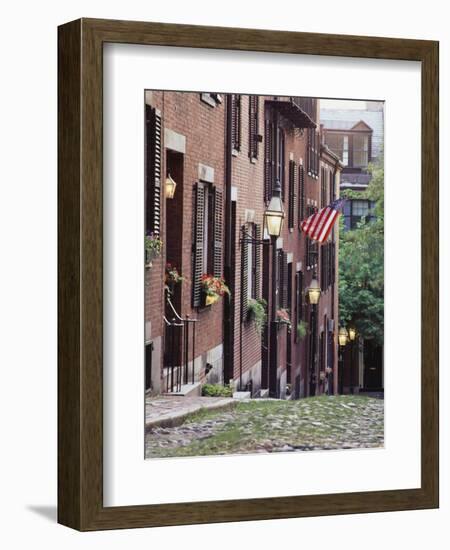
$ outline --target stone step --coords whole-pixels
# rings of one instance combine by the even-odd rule
[[[166,396],[181,397],[179,396],[186,397],[201,396],[202,390],[202,384],[199,382],[192,384],[187,384],[181,385],[180,392],[173,392],[165,393],[162,395]]]

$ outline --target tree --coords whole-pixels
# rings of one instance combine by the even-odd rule
[[[341,196],[354,199],[368,199],[375,202],[374,212],[376,219],[368,222],[363,218],[356,228],[352,230],[344,231],[343,219],[340,220],[339,273],[339,300],[340,320],[347,324],[353,324],[363,338],[374,338],[378,344],[383,345],[384,323],[384,178],[383,157],[377,163],[368,167],[373,177],[367,188],[364,192],[344,191]]]

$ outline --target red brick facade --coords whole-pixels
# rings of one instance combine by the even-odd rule
[[[300,221],[308,216],[308,207],[320,208],[338,195],[340,166],[335,156],[321,144],[318,122],[318,101],[308,100],[309,118],[288,98],[169,92],[146,92],[146,102],[161,118],[161,199],[160,234],[163,241],[163,252],[146,271],[145,303],[146,343],[153,342],[151,358],[151,383],[155,391],[165,391],[167,382],[163,368],[168,342],[164,319],[173,315],[165,303],[164,276],[166,262],[173,264],[186,280],[174,286],[172,301],[181,318],[196,319],[195,348],[195,381],[233,382],[235,389],[250,390],[255,397],[261,389],[268,389],[269,341],[258,333],[247,312],[249,300],[263,298],[267,300],[269,313],[272,284],[271,261],[272,248],[264,243],[264,214],[268,192],[268,121],[275,121],[278,165],[269,169],[282,180],[283,202],[286,215],[282,233],[277,242],[278,281],[277,305],[290,311],[291,329],[282,324],[278,330],[277,395],[297,397],[323,392],[329,379],[337,393],[337,327],[338,311],[337,288],[337,229],[332,238],[335,245],[320,247],[316,255],[307,250],[307,242],[299,227]],[[199,273],[198,246],[209,247],[207,238],[198,243],[198,223],[206,224],[205,235],[213,231],[212,248],[205,258],[205,269],[227,274],[232,296],[206,307],[195,302],[195,286]],[[316,331],[311,325],[311,307],[305,294],[315,272],[323,288],[316,316]],[[168,173],[177,183],[174,199],[164,199],[164,182]],[[198,184],[209,206],[204,207],[209,220],[202,222],[198,217]],[[307,335],[297,337],[297,324],[301,320],[307,324]],[[316,336],[316,361],[312,357],[312,333]],[[302,128],[302,118],[316,129]],[[147,183],[146,194],[155,192]],[[181,339],[174,344],[179,350],[183,343]]]

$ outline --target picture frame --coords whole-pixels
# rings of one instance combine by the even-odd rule
[[[58,27],[58,373],[58,522],[81,531],[239,521],[436,508],[439,502],[438,365],[438,43],[431,41],[289,32],[93,19],[80,19]],[[103,503],[103,292],[102,133],[103,43],[120,43],[263,52],[417,61],[421,63],[422,97],[422,188],[421,309],[422,313],[421,382],[421,488],[410,489],[178,503],[105,507]]]

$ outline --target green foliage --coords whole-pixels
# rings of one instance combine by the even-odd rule
[[[297,336],[299,340],[303,339],[307,334],[308,330],[308,323],[302,320],[297,324]]]
[[[224,386],[220,384],[204,384],[202,387],[202,396],[213,397],[232,397],[233,391],[230,385]]]
[[[155,257],[159,256],[162,251],[163,243],[161,239],[157,236],[152,233],[145,236],[145,248],[146,252],[151,254]]]
[[[249,320],[253,321],[257,332],[261,334],[265,324],[267,320],[267,304],[266,300],[262,299],[249,299],[247,306],[248,316]]]
[[[383,342],[384,324],[384,179],[383,158],[376,164],[369,167],[372,179],[366,191],[362,192],[347,192],[343,195],[349,198],[367,199],[375,201],[375,220],[370,222],[363,219],[354,230],[344,231],[342,217],[340,221],[339,265],[339,300],[340,320],[346,324],[353,323],[361,336],[365,338],[374,338],[381,346]]]

